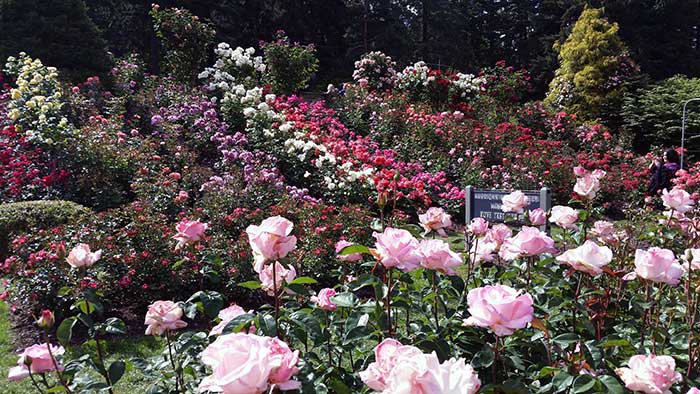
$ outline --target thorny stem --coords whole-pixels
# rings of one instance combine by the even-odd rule
[[[180,368],[176,367],[175,359],[173,356],[170,334],[169,330],[166,330],[166,340],[168,347],[169,356],[171,363],[173,369],[176,375],[176,389],[175,387],[176,392],[180,392],[178,387],[182,387],[183,393],[185,389],[184,381],[182,379]]]
[[[104,376],[106,381],[109,386],[108,390],[109,394],[114,394],[113,392],[112,383],[108,373],[105,366],[104,357],[101,347],[99,338],[96,337],[95,340],[97,355],[103,371],[105,371],[105,372]]]
[[[576,333],[577,307],[578,300],[580,295],[582,280],[582,275],[580,272],[578,275],[578,280],[575,294],[574,299],[574,303],[572,313],[572,331],[574,334]]]
[[[387,294],[385,300],[385,305],[387,317],[388,327],[388,335],[391,336],[393,335],[392,321],[391,314],[391,301],[392,279],[392,271],[389,267],[387,270]]]
[[[36,381],[31,371],[31,366],[27,366],[30,379],[32,382],[34,386],[38,391],[39,393],[43,394],[44,392]]]
[[[432,276],[432,280],[433,290],[435,294],[434,303],[434,315],[436,327],[436,332],[439,331],[439,310],[438,312],[439,304],[439,296],[437,284],[437,273],[433,270]]]
[[[67,394],[72,394],[72,391],[71,391],[63,377],[63,375],[60,369],[56,359],[51,349],[51,346],[49,341],[49,337],[47,332],[45,332],[46,343],[48,352],[52,361],[52,363],[55,368],[56,374],[60,383],[66,390]]]
[[[277,337],[280,337],[279,324],[278,324],[280,304],[279,306],[279,293],[277,287],[276,274],[276,268],[277,262],[273,262],[272,265],[273,284],[273,288],[275,307],[274,317]]]

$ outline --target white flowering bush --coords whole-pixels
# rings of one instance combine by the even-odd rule
[[[391,57],[379,51],[374,51],[365,55],[359,60],[354,63],[353,80],[361,86],[377,90],[390,89],[395,85],[397,78],[396,64]]]
[[[64,139],[72,133],[74,129],[63,114],[64,96],[56,68],[44,66],[40,59],[33,59],[25,53],[20,53],[19,58],[9,57],[3,71],[15,79],[16,88],[12,89],[10,93],[10,100],[7,106],[8,116],[15,126],[16,130],[22,132],[28,141],[38,143],[51,145]]]
[[[485,79],[482,77],[478,77],[472,74],[463,73],[456,73],[453,81],[448,92],[452,98],[463,100],[473,97],[477,95],[484,90]]]

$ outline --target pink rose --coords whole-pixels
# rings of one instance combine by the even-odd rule
[[[678,188],[673,188],[670,192],[666,189],[664,189],[661,196],[663,203],[668,209],[683,213],[690,211],[695,202],[694,202],[689,193],[682,189]]]
[[[537,208],[534,210],[530,210],[528,216],[531,225],[534,226],[542,226],[546,224],[547,218],[546,212],[541,208]]]
[[[476,394],[481,386],[481,382],[477,374],[471,365],[467,364],[463,358],[458,359],[452,358],[441,364],[441,375],[442,389],[441,393],[448,394]]]
[[[263,337],[251,334],[239,333],[234,333],[220,336],[201,353],[201,361],[212,369],[212,374],[204,378],[197,389],[201,392],[205,391],[220,392],[227,394],[259,394],[267,391],[271,383],[283,390],[291,390],[299,387],[299,382],[292,381],[291,377],[297,374],[298,351],[292,352],[287,344],[276,338]]]
[[[615,369],[618,375],[625,384],[626,388],[635,391],[639,391],[649,394],[669,394],[668,389],[675,383],[681,382],[682,378],[681,374],[675,371],[675,362],[673,358],[669,356],[656,356],[651,354],[649,355],[636,355],[631,357],[628,363],[628,367]]]
[[[181,174],[177,172],[173,172],[169,174],[169,177],[174,180],[180,180],[181,178]]]
[[[184,246],[199,241],[204,236],[204,232],[208,229],[208,224],[200,222],[199,220],[193,221],[186,219],[181,220],[176,226],[177,234],[172,238],[178,241],[175,249],[178,250]]]
[[[488,232],[485,238],[492,241],[496,242],[500,246],[507,238],[511,238],[513,233],[511,228],[503,223],[500,223],[493,226]]]
[[[396,267],[405,272],[412,271],[419,267],[422,257],[417,249],[419,244],[409,231],[388,227],[382,233],[373,233],[373,237],[376,239],[375,252],[382,264],[387,268]]]
[[[275,262],[275,271],[274,275],[276,280],[273,282],[273,277],[272,264],[264,265],[262,270],[259,273],[259,278],[261,282],[262,289],[266,291],[268,295],[273,296],[275,287],[279,293],[283,285],[283,281],[290,282],[296,278],[296,270],[291,264],[288,269],[278,262]]]
[[[330,298],[336,295],[336,290],[329,288],[325,288],[320,290],[317,296],[312,296],[311,301],[315,303],[319,309],[327,310],[328,311],[332,311],[336,310],[337,306],[332,302]]]
[[[467,295],[469,318],[464,320],[464,325],[471,326],[488,327],[492,329],[497,336],[504,336],[512,334],[516,330],[526,327],[528,323],[532,321],[534,311],[532,298],[528,293],[522,294],[510,287],[502,285],[495,285],[471,289]]]
[[[614,239],[614,224],[608,221],[599,220],[595,222],[591,230],[591,234],[601,240],[607,242],[612,239]]]
[[[43,329],[49,329],[53,327],[55,323],[55,317],[53,312],[49,310],[42,310],[40,316],[37,320],[36,322],[37,326]]]
[[[29,376],[31,370],[31,375],[40,374],[56,370],[51,354],[55,357],[57,357],[65,353],[65,349],[60,346],[55,346],[45,343],[43,344],[36,344],[26,348],[22,353],[17,361],[17,365],[9,370],[8,380],[13,381],[20,380]],[[59,369],[63,370],[63,367],[59,365]],[[49,345],[51,352],[49,354]],[[25,365],[29,362],[29,366]]]
[[[335,245],[336,257],[340,260],[354,262],[362,260],[362,253],[355,253],[344,255],[339,254],[342,250],[349,246],[355,245],[354,243],[344,240],[339,240]]]
[[[502,208],[503,212],[523,213],[529,204],[529,199],[522,191],[518,190],[502,197]]]
[[[544,253],[552,253],[556,252],[554,240],[549,237],[545,233],[534,227],[523,226],[521,230],[516,236],[506,239],[499,250],[499,255],[506,260],[513,260],[525,256],[535,256]]]
[[[685,394],[700,394],[700,389],[696,388],[692,388]]]
[[[637,249],[635,253],[635,271],[629,274],[625,275],[624,280],[631,280],[638,276],[649,281],[666,283],[677,286],[683,273],[683,268],[678,262],[671,250],[656,247],[652,247],[647,250]]]
[[[486,262],[490,262],[494,260],[499,247],[498,243],[484,239],[483,239],[478,242],[474,242],[470,250],[470,257],[468,258],[473,258],[475,263]]]
[[[101,258],[101,249],[95,252],[91,252],[89,245],[85,244],[77,244],[70,252],[67,258],[68,264],[74,268],[89,267],[93,265],[97,261]]]
[[[564,206],[554,206],[551,211],[550,222],[554,223],[565,229],[576,229],[575,223],[579,220],[578,211],[570,207]]]
[[[229,323],[235,318],[241,315],[248,313],[253,313],[253,311],[251,310],[247,312],[241,307],[235,304],[232,305],[218,312],[218,317],[221,321],[210,331],[209,336],[220,335],[222,334],[223,330],[226,326]],[[249,330],[250,333],[254,333],[256,328],[252,325]]]
[[[174,331],[186,327],[187,323],[181,320],[183,313],[182,308],[172,301],[157,301],[150,305],[146,315],[144,324],[148,326],[144,334],[157,336],[161,335],[167,330]]]
[[[254,264],[254,268],[256,272],[260,273],[263,265],[268,261],[275,261],[285,257],[290,252],[295,249],[297,240],[295,236],[290,235],[294,226],[292,222],[287,219],[280,216],[275,216],[263,220],[259,226],[251,225],[246,229],[248,235],[250,246],[253,252],[255,260]]]
[[[374,349],[375,361],[369,364],[366,370],[360,372],[359,375],[361,379],[367,386],[376,391],[382,391],[387,388],[386,384],[392,371],[393,370],[400,355],[404,354],[410,357],[418,355],[422,353],[420,350],[412,346],[403,346],[400,342],[390,338],[386,338]]]
[[[431,207],[423,214],[419,215],[419,220],[421,225],[427,234],[432,231],[436,231],[441,236],[445,237],[447,235],[443,228],[451,227],[451,216],[445,212],[442,208],[436,207]]]
[[[420,265],[425,268],[441,272],[448,275],[456,275],[457,273],[453,268],[463,264],[462,256],[452,251],[447,243],[441,240],[435,239],[430,240],[424,240],[419,244],[418,251],[423,257]]]
[[[421,352],[412,355],[409,357],[404,356],[398,359],[396,364],[387,380],[387,389],[383,391],[383,394],[434,394],[442,393],[442,372],[439,360],[435,353],[425,354]]]
[[[586,240],[584,244],[574,249],[568,250],[556,258],[559,262],[569,265],[576,270],[585,272],[591,275],[597,275],[603,272],[602,268],[611,262],[613,255],[611,250],[605,246],[598,246],[594,241]]]
[[[590,200],[594,199],[597,193],[600,189],[600,182],[599,178],[591,174],[587,174],[582,177],[578,178],[574,186],[573,190],[576,194],[582,198]]]
[[[574,166],[573,172],[576,177],[581,177],[588,173],[588,171],[584,168],[581,166],[576,166],[575,168]]]
[[[471,220],[471,222],[468,227],[467,231],[471,234],[478,237],[486,234],[488,230],[489,224],[484,218],[479,217]]]

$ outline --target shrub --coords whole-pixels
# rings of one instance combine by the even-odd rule
[[[275,40],[271,42],[261,42],[260,46],[263,51],[265,62],[268,68],[266,78],[266,82],[270,84],[272,91],[279,94],[288,94],[297,92],[307,87],[312,77],[318,69],[318,60],[315,55],[315,47],[311,44],[303,46],[297,43],[292,44],[283,31],[278,31]]]
[[[679,75],[664,80],[625,96],[622,111],[625,129],[634,134],[647,148],[652,145],[674,146],[680,144],[681,136],[681,119],[684,102],[688,99],[700,97],[700,78],[689,78]],[[700,128],[700,106],[697,102],[688,105],[686,120],[686,130],[697,133]],[[700,143],[693,139],[687,139],[686,148],[693,150],[700,150]]]
[[[208,52],[215,36],[215,30],[207,21],[203,21],[185,9],[175,8],[161,9],[158,5],[154,5],[150,12],[153,19],[155,32],[165,50],[164,70],[182,82],[190,84],[194,83],[199,72],[204,65],[208,57]]]

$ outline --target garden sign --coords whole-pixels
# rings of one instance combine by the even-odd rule
[[[503,196],[510,194],[511,191],[500,190],[496,189],[478,189],[471,186],[467,186],[465,191],[466,205],[466,223],[468,223],[474,218],[481,217],[491,222],[504,222],[508,219],[517,223],[525,223],[524,214],[505,213],[502,209],[502,200]],[[528,197],[529,201],[528,209],[533,210],[541,207],[544,211],[548,211],[551,207],[551,193],[549,188],[544,187],[539,190],[523,190],[523,193]],[[542,226],[544,232],[546,226]]]

